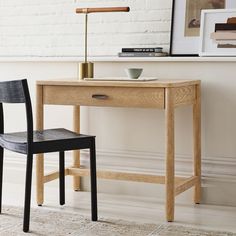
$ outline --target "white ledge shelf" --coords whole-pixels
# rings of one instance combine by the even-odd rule
[[[95,57],[91,58],[91,61],[98,62],[236,62],[236,57],[159,57],[145,58],[139,57],[140,58],[131,57],[133,58],[127,57],[121,57],[123,58],[117,57]]]
[[[236,62],[236,57],[153,57],[149,58],[137,57],[121,57],[123,58],[117,57],[107,57],[103,56],[105,57],[88,57],[89,61],[96,62]],[[83,61],[83,57],[46,57],[30,56],[28,57],[0,57],[0,62],[79,62]]]

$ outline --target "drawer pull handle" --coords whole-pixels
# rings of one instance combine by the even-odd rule
[[[108,99],[108,96],[103,94],[94,94],[93,93],[92,98],[103,100]]]

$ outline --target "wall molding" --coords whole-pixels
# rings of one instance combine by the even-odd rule
[[[236,206],[236,160],[231,157],[203,157],[202,166],[203,186],[202,184],[203,195],[202,202],[211,204],[232,205]],[[164,153],[127,150],[103,149],[97,149],[97,164],[98,168],[103,169],[128,172],[147,173],[160,175],[164,174],[165,165],[164,160]],[[141,183],[136,183],[124,181],[115,181],[99,180],[99,191],[113,194],[134,195],[138,195],[148,197],[159,196],[159,198],[164,198],[164,193],[162,185],[157,185]],[[6,170],[4,173],[8,172],[7,182],[22,184],[24,183],[25,167],[26,160],[24,156],[20,156],[14,153],[10,153],[6,152],[5,162]],[[186,155],[176,154],[176,174],[182,176],[190,176],[192,168],[192,161],[190,156]],[[51,153],[46,155],[45,162],[45,172],[57,169],[58,167],[58,155],[55,153]],[[82,165],[87,166],[89,165],[89,156],[87,151],[82,151],[81,154]],[[192,195],[187,192],[181,196],[179,200],[181,202],[192,201]],[[85,191],[89,190],[89,179],[86,177],[83,181],[83,188]],[[69,151],[66,155],[66,165],[71,165],[72,156]],[[57,186],[58,182],[54,181],[56,188]],[[124,165],[119,164],[124,162]]]
[[[102,168],[113,169],[124,171],[139,171],[144,173],[163,174],[165,165],[165,154],[160,152],[135,151],[131,150],[121,150],[105,149],[101,149],[97,151],[98,166]],[[236,158],[232,157],[206,157],[202,156],[202,175],[204,180],[214,180],[224,182],[232,181],[236,183]],[[176,154],[176,174],[186,176],[191,175],[192,171],[192,157],[188,155]],[[83,164],[87,165],[89,163],[85,160],[89,158],[82,158]],[[126,166],[121,166],[117,163],[124,163]],[[85,151],[84,156],[88,154]],[[142,165],[145,164],[145,167]]]
[[[160,174],[164,174],[165,160],[165,154],[160,152],[135,151],[133,150],[105,149],[97,149],[97,162],[98,168],[109,169],[114,169],[120,171],[128,171],[133,172],[137,171],[143,173]],[[202,157],[202,175],[204,180],[214,180],[224,182],[236,182],[236,158],[232,157]],[[188,155],[176,154],[176,174],[186,176],[191,175],[192,171],[192,158]],[[25,165],[26,160],[23,155],[22,157],[14,153],[5,152],[5,163],[9,168],[18,169],[22,169]],[[55,153],[50,153],[48,157],[45,158],[45,167],[48,169],[54,169],[58,167],[58,155]],[[89,165],[88,151],[82,151],[82,165],[87,166]],[[67,164],[70,165],[72,157],[71,153],[67,153]],[[124,165],[119,164],[124,162]]]

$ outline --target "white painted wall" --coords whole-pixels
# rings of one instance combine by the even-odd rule
[[[0,27],[1,31],[0,42],[0,56],[79,56],[83,55],[84,23],[84,15],[79,15],[74,12],[77,7],[93,7],[116,6],[130,6],[131,10],[129,13],[109,13],[93,14],[89,15],[89,54],[92,56],[105,56],[116,55],[122,47],[143,46],[162,46],[166,49],[168,48],[169,38],[171,7],[171,0],[97,0],[20,0],[0,0]]]

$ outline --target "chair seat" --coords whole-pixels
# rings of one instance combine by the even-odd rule
[[[49,129],[41,131],[33,131],[33,148],[32,152],[35,154],[38,153],[53,152],[63,150],[61,151],[89,148],[91,139],[95,137],[93,136],[80,134],[64,129]],[[5,148],[9,150],[25,154],[27,154],[27,132],[17,132],[15,133],[10,133],[0,134],[0,145]]]

